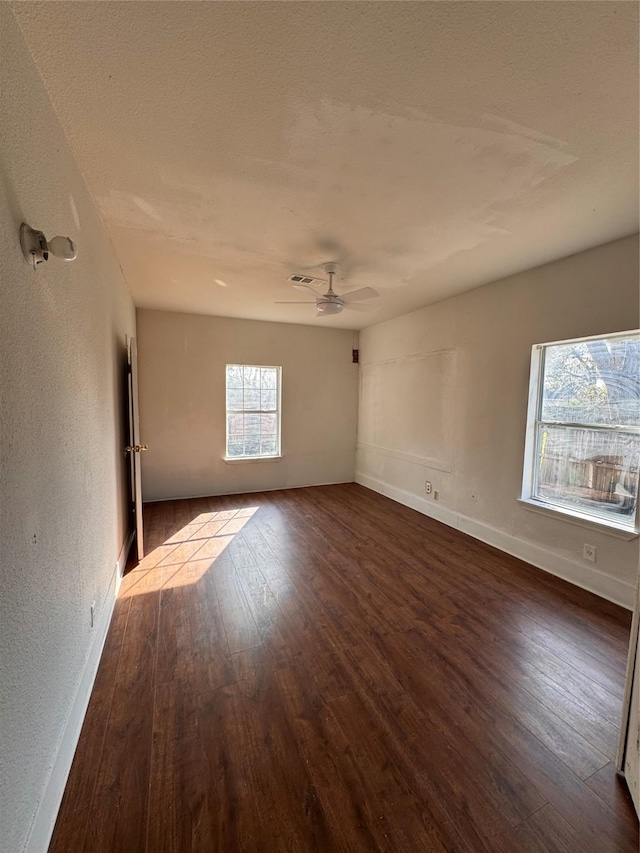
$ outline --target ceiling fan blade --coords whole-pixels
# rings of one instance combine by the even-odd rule
[[[369,305],[357,303],[344,302],[344,309],[354,310],[362,312],[370,312],[378,310],[379,306]]]
[[[286,304],[307,305],[315,305],[316,303],[309,301],[275,301],[274,304]]]
[[[314,288],[307,284],[296,283],[291,285],[294,288],[305,291],[309,291],[315,295],[318,295],[318,292]]]
[[[353,300],[357,300],[374,298],[379,296],[379,293],[374,289],[370,287],[366,287],[345,293],[340,295],[340,298],[344,300],[347,303]]]

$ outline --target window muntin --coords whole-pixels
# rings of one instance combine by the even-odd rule
[[[532,377],[537,380],[530,406],[529,426],[533,433],[528,442],[523,487],[523,498],[566,513],[589,517],[604,524],[634,530],[637,515],[638,473],[640,454],[640,334],[636,332],[536,346],[533,351]]]
[[[281,452],[280,425],[280,402],[281,368],[276,366],[238,365],[232,364],[226,366],[226,455],[228,459],[278,457]]]

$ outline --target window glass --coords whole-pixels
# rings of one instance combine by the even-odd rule
[[[586,341],[545,347],[544,364],[544,377],[540,420],[603,425],[637,425],[640,421],[640,340],[626,337]]]
[[[227,444],[227,458],[276,456],[280,454],[280,413],[279,409],[281,368],[246,365],[227,365],[226,372]]]
[[[560,503],[584,511],[611,518],[634,518],[638,491],[638,471],[637,462],[640,452],[640,440],[638,436],[578,428],[562,428],[540,423],[538,441],[539,449],[537,486],[535,496],[543,500]]]
[[[538,394],[528,418],[534,436],[528,440],[523,491],[523,497],[565,511],[588,515],[613,526],[634,528],[637,508],[640,449],[640,335],[636,333],[618,335],[537,346],[534,350],[532,369],[538,377]]]

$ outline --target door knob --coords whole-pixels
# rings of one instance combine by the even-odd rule
[[[133,445],[135,446],[127,445],[125,448],[125,452],[142,452],[148,450],[148,445],[144,444],[139,445]]]

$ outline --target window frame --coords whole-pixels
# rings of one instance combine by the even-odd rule
[[[282,430],[281,426],[282,392],[282,365],[250,364],[231,362],[225,364],[224,378],[225,410],[225,454],[223,458],[225,462],[234,463],[269,461],[276,461],[282,458]],[[261,369],[267,368],[276,370],[276,410],[256,409],[229,410],[227,401],[228,383],[228,367],[252,368]],[[229,414],[257,415],[266,414],[275,414],[277,423],[276,444],[276,453],[268,454],[229,456]]]
[[[611,433],[623,433],[640,434],[640,427],[628,427],[622,428],[575,422],[560,422],[544,420],[541,416],[542,411],[546,350],[551,347],[607,339],[626,338],[639,334],[638,330],[627,331],[581,337],[532,345],[525,442],[522,487],[519,501],[530,508],[551,516],[598,529],[603,532],[629,539],[638,536],[640,528],[639,494],[633,518],[625,521],[570,507],[564,504],[541,498],[536,493],[537,487],[536,468],[539,455],[540,426],[545,424],[563,429],[568,428],[580,428]]]

